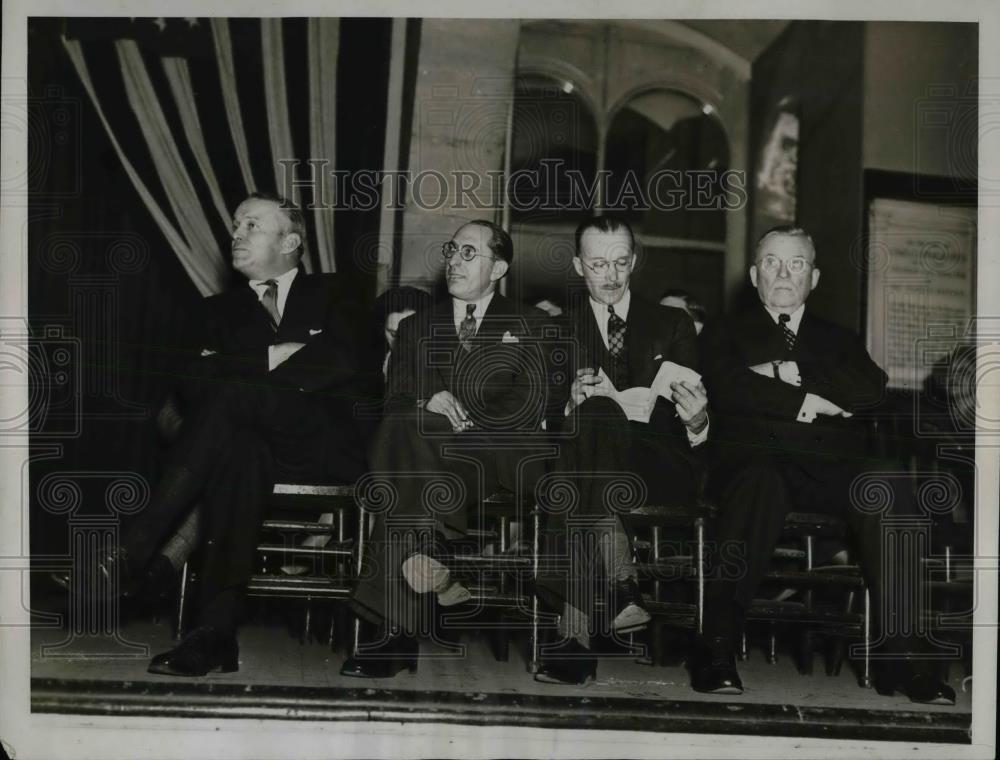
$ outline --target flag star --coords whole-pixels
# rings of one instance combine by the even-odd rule
[[[164,31],[167,25],[166,19],[163,17],[159,17],[154,19],[153,18],[153,23],[158,27],[161,32]]]
[[[185,20],[188,23],[189,27],[195,27],[199,25],[199,19],[192,17],[186,17]]]

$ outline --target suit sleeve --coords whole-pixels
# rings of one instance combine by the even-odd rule
[[[832,340],[828,340],[828,352],[823,359],[798,363],[803,389],[823,397],[852,413],[875,405],[883,398],[887,380],[885,372],[872,360],[859,337],[853,334],[845,334],[838,342],[843,348],[838,352],[829,351]]]
[[[703,373],[711,407],[726,415],[766,417],[772,419],[795,420],[806,394],[806,390],[788,384],[778,379],[764,377],[749,369],[748,363],[742,355],[729,329],[723,321],[706,328],[703,334]]]

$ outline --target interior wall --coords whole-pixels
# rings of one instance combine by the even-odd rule
[[[862,22],[795,22],[754,62],[750,90],[750,148],[754,172],[760,159],[760,150],[780,101],[788,96],[794,100],[800,121],[799,131],[796,223],[813,235],[822,279],[809,301],[819,314],[855,330],[860,330],[862,274],[850,252],[858,245],[862,229],[863,180],[862,171],[865,30]],[[744,269],[752,262],[752,245],[766,229],[767,222],[753,211]]]
[[[978,25],[967,23],[870,22],[865,25],[864,129],[863,162],[865,168],[971,179],[976,177],[978,160],[977,121]]]
[[[509,106],[511,102],[519,23],[505,20],[469,21],[424,18],[421,29],[408,166],[415,185],[408,194],[402,220],[400,274],[400,284],[434,289],[438,284],[443,266],[439,248],[463,222],[478,218],[499,222],[500,200],[491,196],[488,172],[503,170]],[[479,197],[489,206],[477,209],[471,201],[459,205],[453,176],[458,171],[471,173],[468,182],[480,181]],[[446,181],[444,187],[432,172],[440,173]]]

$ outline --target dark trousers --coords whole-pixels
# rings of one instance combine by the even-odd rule
[[[262,384],[232,383],[187,415],[180,438],[171,449],[170,461],[147,509],[135,518],[122,537],[122,544],[134,565],[142,566],[150,559],[172,527],[198,502],[202,505],[202,547],[200,623],[226,629],[235,627],[235,602],[253,571],[254,553],[265,508],[276,480],[353,482],[363,470],[363,456],[330,458],[330,450],[339,445],[322,402],[306,394]]]
[[[560,451],[556,472],[549,473],[539,487],[539,507],[546,516],[546,529],[543,541],[544,560],[539,579],[539,592],[547,605],[560,612],[566,601],[593,621],[594,600],[608,581],[603,575],[608,563],[600,555],[598,533],[605,531],[616,521],[628,529],[627,513],[632,509],[649,504],[688,504],[698,495],[699,471],[686,438],[680,439],[643,423],[629,421],[617,402],[607,397],[593,396],[578,407],[567,422],[565,436],[559,442]]]
[[[739,465],[717,470],[712,476],[718,490],[718,514],[713,534],[718,552],[707,585],[704,634],[733,640],[742,626],[743,618],[772,559],[786,516],[793,511],[817,512],[840,516],[847,524],[850,539],[870,592],[873,642],[876,650],[901,653],[922,650],[913,618],[918,566],[913,553],[923,544],[917,536],[926,526],[926,518],[917,509],[909,474],[895,464],[882,461],[789,454],[763,454]]]
[[[542,461],[531,457],[530,451],[544,448],[545,441],[530,435],[518,441],[470,431],[454,434],[446,417],[420,410],[387,413],[374,437],[369,453],[371,471],[359,486],[359,494],[372,514],[372,529],[364,553],[362,573],[352,597],[352,607],[359,616],[375,624],[397,626],[414,635],[433,635],[435,623],[434,594],[416,595],[402,577],[401,564],[415,552],[434,554],[434,534],[443,532],[450,538],[465,532],[470,523],[480,522],[475,512],[484,499],[502,487],[519,495],[529,494],[544,465]]]

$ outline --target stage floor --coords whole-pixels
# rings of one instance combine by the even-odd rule
[[[854,672],[846,665],[838,676],[826,676],[818,654],[813,676],[800,675],[788,653],[769,665],[760,649],[752,649],[749,660],[739,664],[746,691],[741,697],[696,694],[690,687],[688,672],[683,665],[657,667],[636,663],[632,657],[601,659],[596,681],[582,688],[536,683],[526,669],[524,648],[516,639],[507,662],[495,662],[484,634],[469,631],[459,639],[465,650],[457,654],[423,643],[418,671],[383,680],[359,680],[338,675],[345,653],[315,640],[302,644],[279,624],[260,622],[244,625],[240,632],[240,671],[187,680],[145,673],[149,657],[173,646],[169,623],[139,620],[123,625],[119,641],[96,637],[68,638],[66,630],[37,628],[32,635],[32,710],[47,712],[214,717],[262,717],[322,720],[413,720],[635,730],[694,731],[925,741],[968,742],[971,713],[971,683],[956,666],[951,669],[951,684],[959,696],[955,707],[914,705],[905,696],[883,697],[858,685]]]

